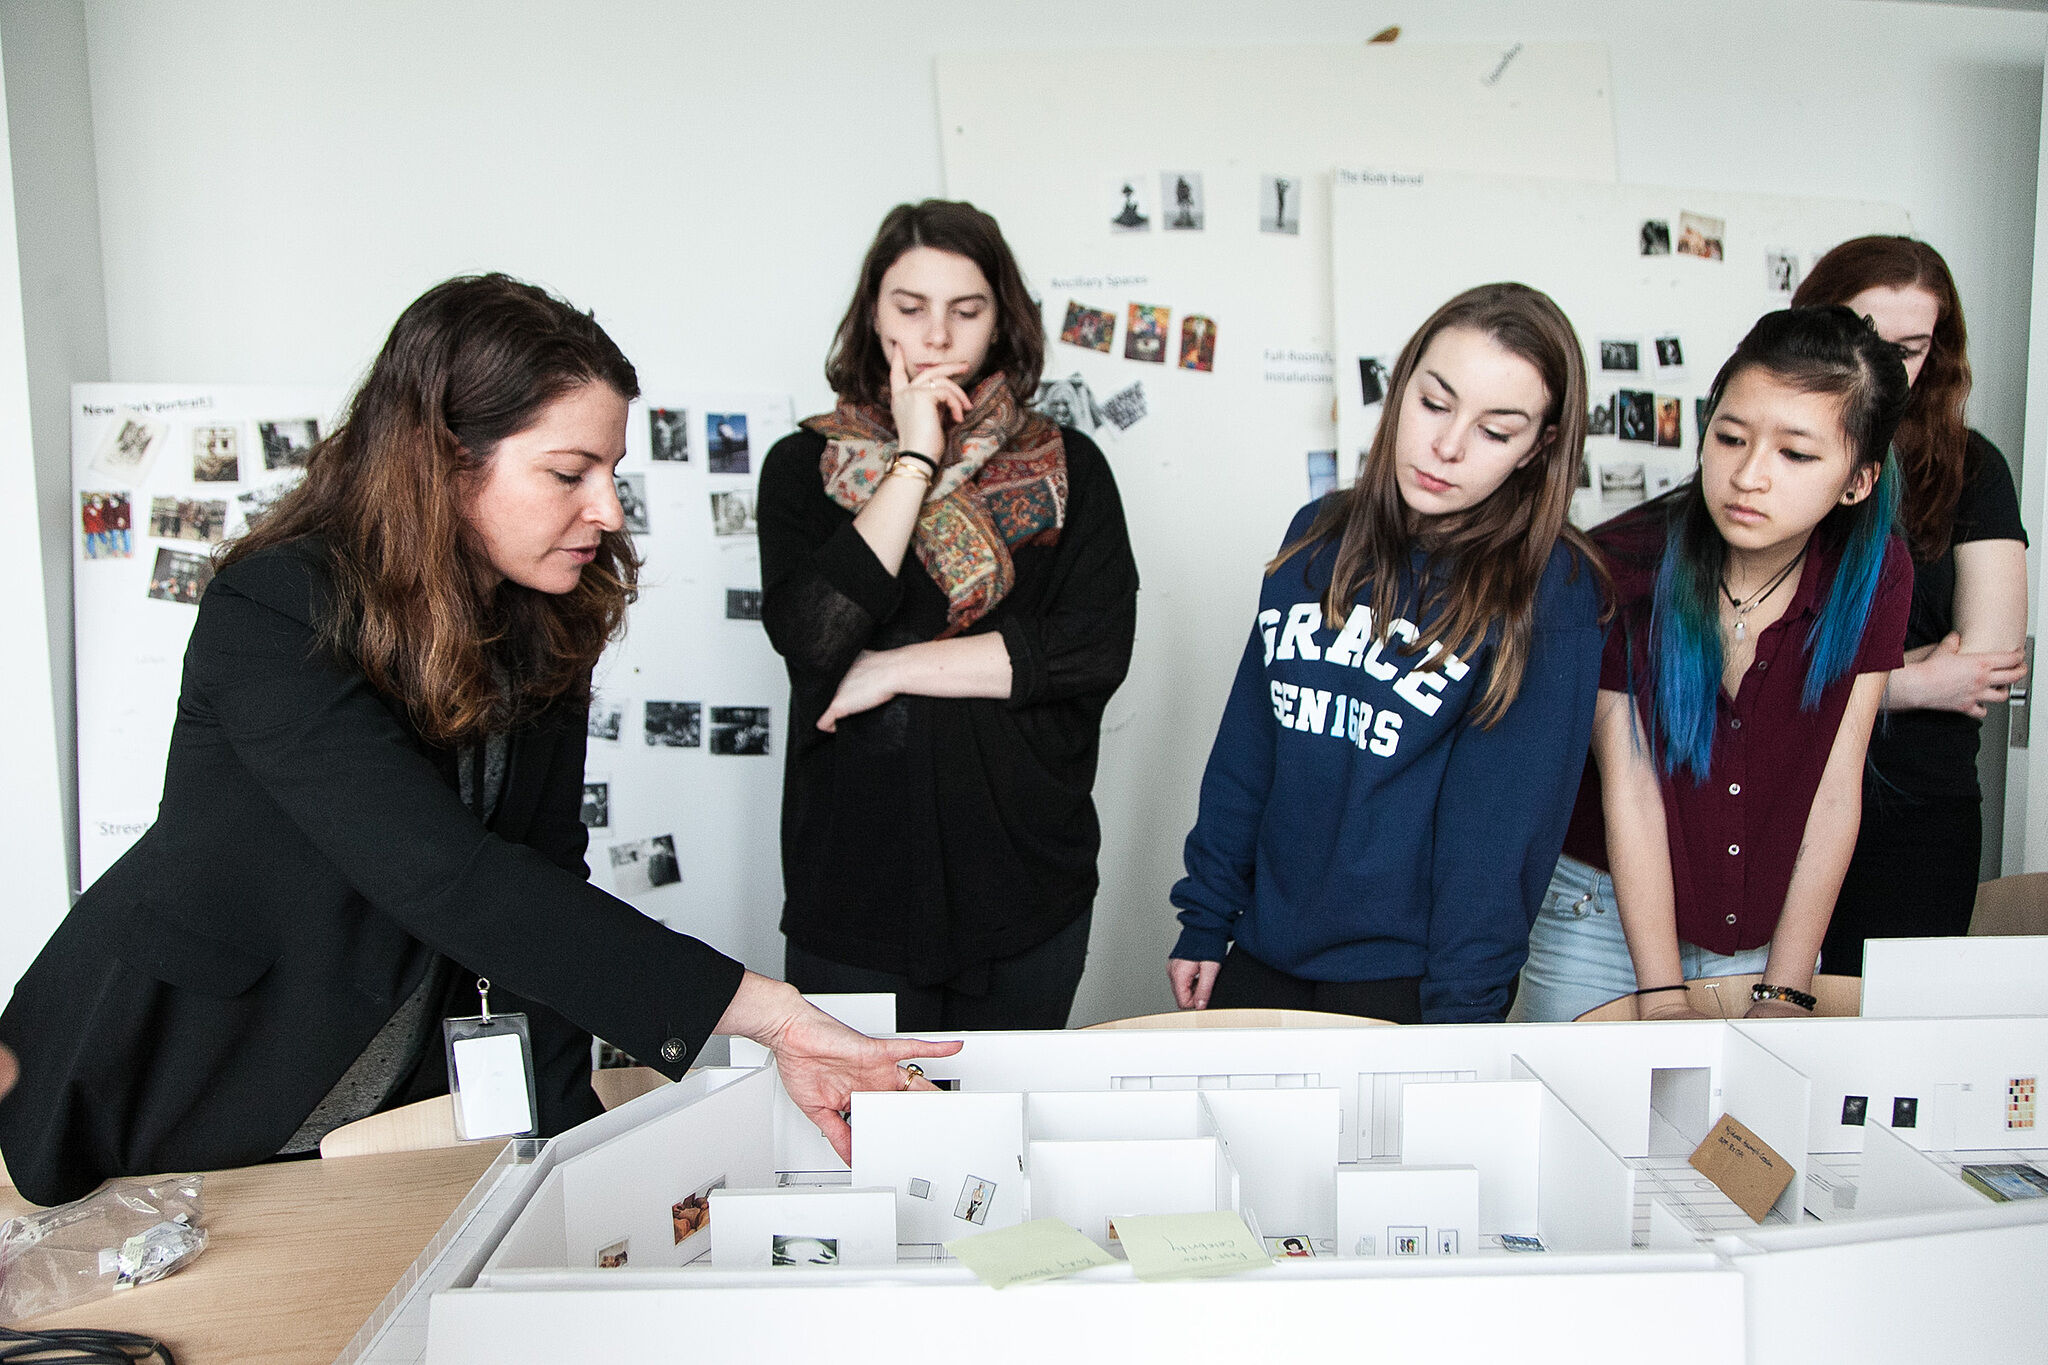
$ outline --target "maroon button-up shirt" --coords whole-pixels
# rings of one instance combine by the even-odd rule
[[[1857,657],[1850,670],[1823,692],[1817,709],[1800,709],[1808,662],[1806,641],[1838,562],[1838,550],[1814,540],[1787,611],[1758,636],[1755,658],[1733,699],[1717,687],[1717,717],[1710,772],[1702,784],[1685,775],[1660,777],[1680,940],[1724,955],[1768,944],[1780,917],[1806,823],[1856,676],[1900,667],[1913,578],[1910,556],[1897,536],[1890,543]],[[1617,612],[1608,629],[1600,689],[1630,692],[1629,655],[1645,674],[1651,599],[1665,532],[1665,507],[1657,502],[1624,514],[1592,532],[1616,579]],[[1603,870],[1609,868],[1598,770],[1589,757],[1564,848],[1565,854]],[[1633,679],[1639,716],[1645,715],[1647,676]]]

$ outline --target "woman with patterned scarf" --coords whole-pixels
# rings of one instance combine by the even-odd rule
[[[1103,709],[1129,667],[1138,580],[1116,486],[1103,455],[1089,439],[1021,406],[1036,391],[1045,349],[1041,318],[995,221],[969,204],[930,200],[890,211],[869,250],[825,367],[839,402],[772,449],[761,474],[759,520],[766,630],[790,670],[792,716],[782,816],[787,973],[806,992],[894,992],[900,1030],[1064,1028],[1085,960],[1101,836],[1091,796]]]

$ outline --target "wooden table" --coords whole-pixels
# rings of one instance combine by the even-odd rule
[[[162,1339],[185,1365],[329,1365],[494,1160],[503,1144],[484,1143],[416,1152],[284,1163],[207,1173],[201,1204],[210,1242],[193,1265],[165,1280],[15,1325],[26,1328],[95,1327],[142,1333]],[[31,1209],[11,1188],[0,1187],[0,1222]]]

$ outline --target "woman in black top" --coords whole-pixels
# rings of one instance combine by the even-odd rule
[[[0,1040],[20,1054],[25,1081],[0,1110],[0,1151],[21,1192],[44,1205],[77,1198],[107,1176],[234,1165],[311,1152],[334,1126],[449,1090],[439,1020],[477,1014],[486,977],[492,1013],[527,1015],[539,1132],[550,1135],[601,1111],[590,1082],[592,1032],[679,1078],[711,1032],[742,1033],[772,1047],[784,1085],[845,1156],[850,1091],[920,1086],[894,1063],[958,1046],[866,1039],[704,944],[671,932],[587,882],[580,808],[590,671],[633,596],[637,565],[613,485],[636,373],[588,314],[502,275],[437,285],[402,315],[339,428],[313,452],[304,482],[224,554],[193,623],[157,822],[76,903],[0,1012]]]
[[[2024,674],[2021,649],[2026,629],[2026,540],[2010,470],[1998,449],[1964,422],[1971,381],[1962,308],[1951,274],[1936,250],[1910,238],[1878,236],[1844,242],[1823,256],[1795,295],[1795,306],[1841,303],[1870,318],[1882,337],[1899,347],[1912,385],[1912,400],[1893,442],[1906,480],[1899,516],[1916,564],[1904,666],[1890,674],[1883,716],[1871,738],[1859,838],[1823,948],[1822,971],[1860,976],[1865,939],[1964,934],[1972,914],[1981,854],[1981,803],[1976,764],[1981,719]]]
[[[1040,317],[994,220],[965,203],[928,201],[891,210],[869,251],[825,367],[839,404],[775,446],[763,467],[758,508],[766,627],[792,678],[792,720],[782,826],[788,978],[807,992],[894,991],[900,1028],[1062,1028],[1084,965],[1100,835],[1091,796],[1104,706],[1127,672],[1138,580],[1114,479],[1093,442],[1022,407],[1036,389],[1045,347]]]

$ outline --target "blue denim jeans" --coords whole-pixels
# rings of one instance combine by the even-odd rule
[[[1612,877],[1570,857],[1560,857],[1531,933],[1529,953],[1509,1022],[1565,1022],[1638,988],[1618,910]],[[1681,941],[1681,965],[1684,979],[1764,972],[1769,953],[1768,945],[1726,956]]]

